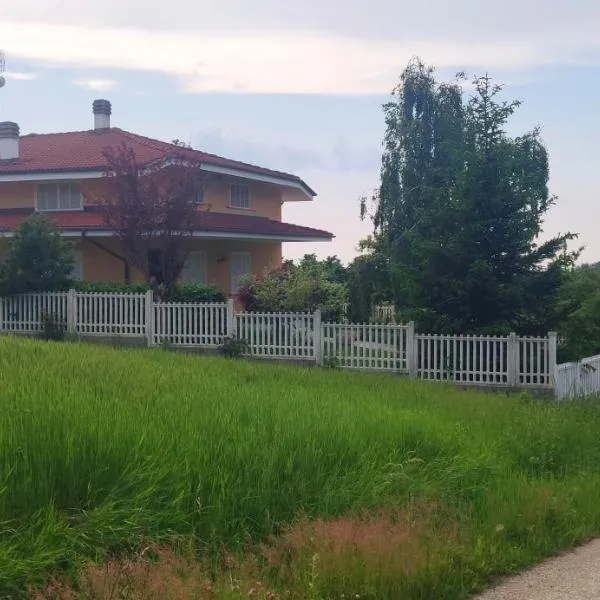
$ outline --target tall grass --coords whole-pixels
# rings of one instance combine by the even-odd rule
[[[165,545],[182,536],[192,540],[207,557],[216,557],[218,547],[243,548],[282,533],[274,548],[290,537],[294,522],[302,515],[303,532],[313,523],[343,523],[344,517],[421,507],[418,533],[426,559],[408,569],[382,567],[375,573],[355,568],[355,559],[321,560],[319,599],[357,592],[364,598],[422,598],[458,598],[482,585],[493,574],[511,570],[600,532],[600,402],[563,404],[499,395],[487,395],[393,377],[190,356],[156,350],[114,350],[105,347],[0,338],[0,593],[16,595],[29,584],[41,585],[48,574],[78,566],[85,559],[102,560],[107,554],[138,549],[145,539]],[[301,589],[304,579],[269,565],[272,585]],[[313,538],[305,556],[296,551],[299,568],[332,549]],[[325,524],[318,531],[336,531]]]

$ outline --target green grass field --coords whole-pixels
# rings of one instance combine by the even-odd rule
[[[0,338],[0,595],[18,596],[31,584],[42,586],[50,574],[72,573],[90,559],[100,564],[116,553],[137,552],[150,540],[164,546],[191,543],[214,585],[205,598],[248,597],[248,589],[232,584],[234,571],[241,582],[247,572],[272,592],[263,598],[292,597],[319,600],[347,597],[390,599],[461,599],[499,573],[511,571],[600,532],[600,402],[594,401],[558,405],[553,402],[461,391],[445,385],[414,382],[396,377],[183,355],[162,350],[123,350],[91,345]],[[225,549],[237,558],[235,564],[223,559]]]

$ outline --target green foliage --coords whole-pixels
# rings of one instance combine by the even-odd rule
[[[567,243],[575,236],[567,234],[542,242],[538,241],[544,217],[556,200],[548,191],[548,156],[537,128],[516,138],[505,133],[509,120],[520,103],[501,101],[502,89],[485,76],[474,80],[475,91],[469,100],[464,101],[460,82],[438,83],[432,70],[417,60],[410,63],[385,110],[386,125],[380,187],[375,197],[374,225],[389,258],[394,300],[403,320],[415,320],[421,330],[466,332],[515,330],[524,333],[544,333],[556,324],[549,321],[553,301],[565,268],[573,264],[576,255],[567,251]]]
[[[110,282],[89,282],[81,281],[74,283],[73,288],[81,292],[94,293],[145,293],[149,288],[148,284],[143,283],[133,284]]]
[[[348,295],[349,309],[347,317],[351,322],[360,323],[369,322],[374,306],[391,300],[393,296],[391,286],[389,260],[380,240],[376,238],[371,238],[360,244],[365,252],[354,259],[347,269],[348,275]]]
[[[312,312],[321,309],[323,321],[337,321],[342,317],[347,299],[347,288],[345,284],[329,277],[341,278],[341,263],[334,257],[322,262],[317,261],[314,255],[306,255],[298,265],[288,260],[281,269],[266,273],[262,278],[250,277],[240,288],[240,299],[247,311],[256,312]]]
[[[60,341],[65,339],[66,333],[66,323],[55,315],[50,313],[44,313],[42,316],[42,328],[39,337],[44,340]]]
[[[168,298],[172,302],[192,303],[215,302],[223,302],[226,300],[225,296],[219,289],[214,286],[199,284],[189,284],[176,284]],[[144,283],[134,284],[103,282],[78,282],[73,286],[78,290],[84,292],[127,293],[144,293],[149,289],[149,285]]]
[[[29,292],[60,291],[68,289],[72,282],[71,274],[74,266],[74,259],[69,243],[65,242],[51,220],[44,216],[36,214],[23,221],[17,228],[9,243],[9,249],[6,261],[1,267],[0,274],[0,292],[3,296]]]
[[[149,350],[118,349],[82,344],[57,344],[0,337],[0,374],[4,408],[0,413],[0,520],[4,525],[0,542],[0,594],[16,596],[30,583],[41,583],[51,573],[147,546],[146,540],[164,544],[191,539],[214,565],[222,548],[255,547],[303,516],[310,521],[321,517],[326,538],[314,575],[322,598],[356,597],[398,600],[463,598],[497,574],[522,567],[598,533],[600,522],[600,488],[599,401],[555,403],[501,395],[495,396],[381,375],[264,364]],[[415,502],[427,505],[430,514],[390,542],[388,527],[364,545],[376,555],[354,556],[357,532],[368,530],[353,527],[349,516],[373,517],[387,507],[409,511],[404,522],[413,522]],[[306,598],[306,588],[287,586],[286,563],[271,565],[269,584],[284,596]],[[396,569],[387,568],[396,550],[401,556]]]
[[[600,270],[594,265],[583,265],[569,272],[558,293],[557,311],[560,324],[559,329],[560,335],[566,337],[567,344],[559,349],[559,361],[565,361],[578,360],[585,357],[600,354]]]
[[[226,299],[222,291],[214,286],[199,284],[176,284],[169,301],[177,302],[192,303],[215,302],[224,302]]]
[[[223,344],[219,346],[218,350],[219,354],[228,358],[242,358],[248,350],[249,346],[246,340],[233,336],[229,336],[224,340]]]

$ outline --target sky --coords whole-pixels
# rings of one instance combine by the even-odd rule
[[[440,79],[450,79],[458,70],[474,76],[487,73],[504,86],[506,97],[524,102],[510,122],[509,133],[518,135],[539,125],[550,156],[550,188],[558,200],[545,221],[544,237],[569,231],[579,233],[578,245],[584,245],[583,262],[600,261],[600,206],[596,176],[600,162],[600,2],[596,0],[452,0],[345,0],[286,2],[279,0],[170,0],[103,0],[3,0],[0,12],[0,48],[6,53],[7,85],[0,90],[0,119],[18,122],[22,133],[90,129],[94,125],[90,107],[94,98],[108,98],[113,105],[112,125],[162,140],[181,139],[202,150],[299,175],[319,194],[313,202],[284,205],[283,220],[334,232],[332,243],[284,244],[284,256],[295,259],[308,251],[322,257],[335,254],[348,263],[357,253],[357,242],[371,232],[371,224],[359,220],[359,197],[371,194],[378,184],[384,123],[382,109],[407,62],[415,55],[436,68]]]

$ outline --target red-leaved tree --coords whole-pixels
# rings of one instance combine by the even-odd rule
[[[106,161],[106,172],[105,185],[96,199],[107,225],[120,239],[125,260],[144,274],[147,281],[151,283],[150,258],[151,252],[156,261],[154,268],[158,267],[160,282],[169,291],[184,267],[188,252],[186,240],[197,228],[203,212],[196,201],[204,183],[204,176],[198,164],[175,152],[168,158],[149,165],[138,165],[134,150],[125,144],[115,148],[107,148],[103,154]]]

